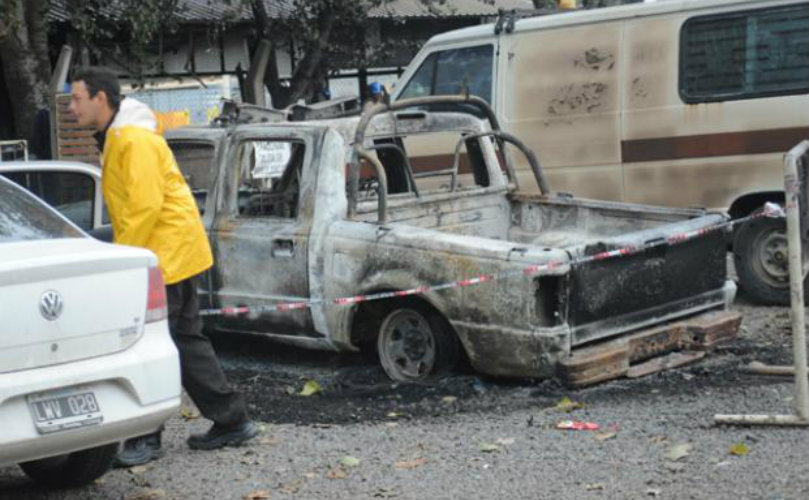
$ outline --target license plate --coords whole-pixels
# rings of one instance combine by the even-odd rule
[[[83,388],[74,388],[69,390],[55,391],[30,395],[27,399],[34,423],[39,433],[44,434],[99,424],[103,421],[103,415],[94,393]]]

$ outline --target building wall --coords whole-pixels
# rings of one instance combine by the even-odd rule
[[[174,128],[185,125],[194,124],[206,124],[219,114],[222,98],[240,100],[238,84],[237,79],[227,76],[219,78],[207,78],[204,86],[200,82],[190,83],[186,82],[180,83],[169,81],[163,81],[157,86],[125,91],[126,95],[146,103],[154,111],[165,128]]]

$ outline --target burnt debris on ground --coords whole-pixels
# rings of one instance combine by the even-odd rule
[[[271,423],[306,425],[341,425],[428,418],[443,418],[460,413],[505,413],[523,408],[549,408],[565,395],[586,403],[607,399],[639,398],[649,394],[677,396],[704,389],[743,385],[762,385],[782,382],[782,379],[745,374],[739,368],[755,359],[769,364],[791,364],[791,354],[788,309],[774,308],[760,316],[754,312],[745,319],[740,338],[719,347],[706,358],[698,363],[638,379],[621,379],[578,390],[569,389],[554,380],[497,379],[478,375],[468,368],[425,383],[396,383],[387,378],[376,360],[362,355],[307,350],[280,344],[258,337],[231,334],[214,336],[214,342],[229,378],[246,396],[255,419]],[[308,381],[316,381],[318,392],[308,397],[300,394]]]

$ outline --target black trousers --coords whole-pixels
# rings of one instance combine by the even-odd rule
[[[168,307],[170,334],[179,352],[182,385],[204,417],[210,419],[217,425],[230,426],[241,424],[249,419],[244,398],[230,387],[209,339],[202,332],[202,323],[199,313],[199,305],[195,276],[166,287]]]

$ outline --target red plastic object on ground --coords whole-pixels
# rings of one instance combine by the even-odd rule
[[[596,423],[567,420],[564,420],[557,423],[556,428],[563,430],[600,430],[600,425]]]

